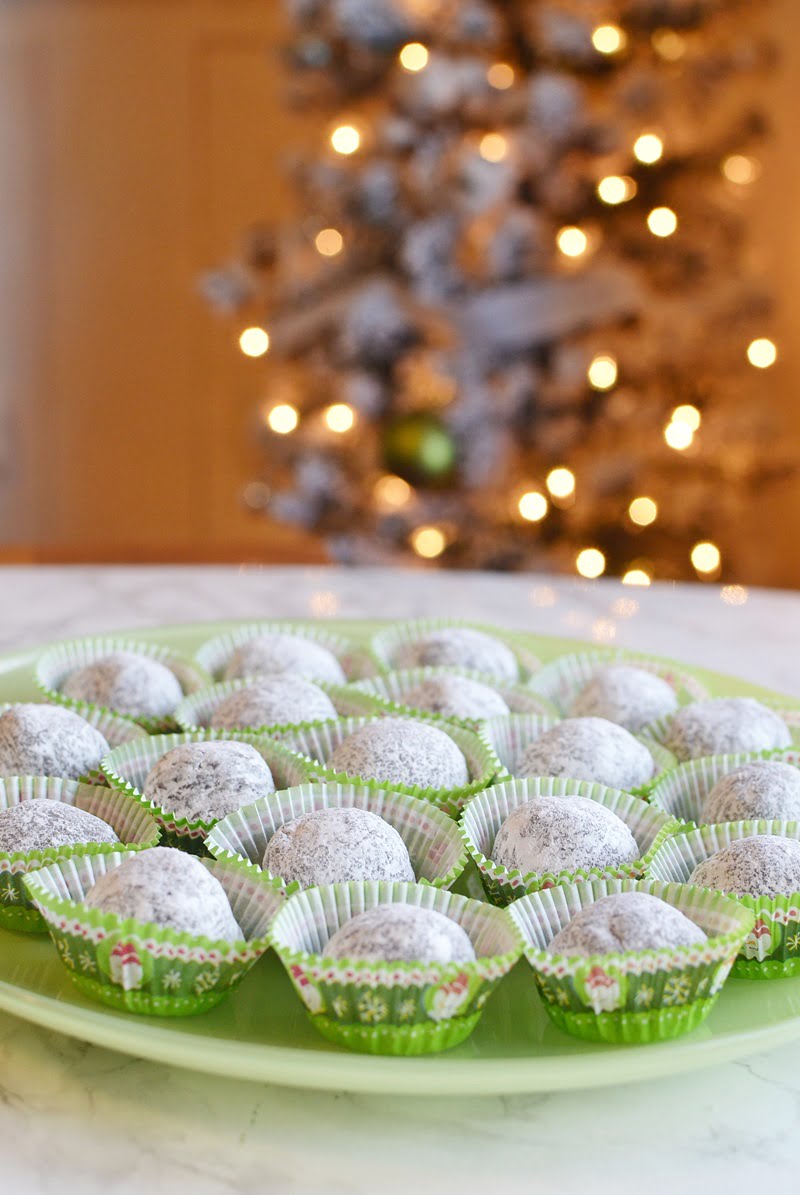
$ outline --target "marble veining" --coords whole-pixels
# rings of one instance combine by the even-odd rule
[[[747,1060],[656,1082],[585,1092],[483,1099],[412,1099],[313,1093],[217,1079],[141,1061],[62,1037],[0,1013],[0,1164],[5,1188],[21,1195],[56,1192],[60,1195],[159,1193],[202,1195],[246,1191],[277,1195],[398,1195],[498,1190],[616,1193],[625,1185],[685,1195],[795,1188],[800,1161],[800,1044]],[[510,626],[637,647],[693,661],[800,695],[800,596],[760,590],[722,592],[720,586],[655,585],[648,590],[548,578],[313,569],[137,568],[0,568],[0,651],[95,631],[221,618],[341,617],[408,617],[449,613]]]

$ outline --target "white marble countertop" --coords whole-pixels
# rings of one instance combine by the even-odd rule
[[[670,1080],[583,1093],[480,1099],[415,1099],[319,1094],[216,1079],[132,1059],[59,1036],[0,1013],[0,1164],[6,1188],[17,1195],[56,1192],[60,1195],[159,1193],[202,1195],[251,1190],[262,1195],[397,1195],[505,1189],[602,1193],[618,1191],[631,1175],[637,1187],[685,1195],[795,1189],[800,1162],[800,1045]],[[625,588],[613,582],[580,583],[550,578],[310,569],[146,568],[0,568],[0,652],[73,634],[174,622],[243,617],[408,617],[444,613],[538,631],[644,648],[800,694],[800,595],[755,590],[723,593],[719,586],[654,586],[648,590]]]

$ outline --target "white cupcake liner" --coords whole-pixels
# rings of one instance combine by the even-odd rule
[[[86,703],[76,702],[70,705],[71,709],[102,734],[109,746],[113,749],[125,743],[148,737],[148,732],[133,720]],[[84,783],[102,786],[109,782],[99,765],[80,778]],[[0,703],[0,715],[17,705],[26,704],[22,702]]]
[[[295,622],[262,621],[241,624],[209,639],[195,653],[194,658],[198,665],[215,681],[222,681],[224,671],[234,653],[240,646],[261,635],[286,634],[305,639],[327,649],[338,660],[348,681],[372,675],[375,671],[375,663],[370,652],[342,636],[312,624]]]
[[[678,825],[675,820],[637,796],[598,784],[561,778],[542,777],[530,779],[512,779],[484,790],[468,801],[459,823],[469,853],[478,870],[488,898],[492,903],[507,904],[525,894],[557,884],[573,882],[593,877],[638,879],[644,875],[648,860]],[[588,798],[610,810],[628,826],[640,850],[639,858],[623,865],[539,873],[523,873],[517,869],[509,869],[493,861],[492,854],[496,837],[503,824],[515,809],[534,798],[566,795]]]
[[[649,793],[649,800],[663,810],[687,825],[702,825],[702,810],[706,799],[718,781],[743,764],[765,759],[787,763],[800,768],[800,748],[756,752],[745,752],[716,756],[703,757],[680,764],[666,772],[656,780]]]
[[[200,690],[184,700],[175,710],[175,720],[182,730],[190,732],[206,729],[219,705],[231,694],[250,687],[255,683],[253,679],[244,678],[215,684]],[[294,722],[284,721],[258,727],[241,727],[242,732],[254,734],[268,734],[273,738],[280,738],[291,732],[326,721],[334,721],[339,718],[364,712],[364,695],[350,686],[336,686],[318,682],[310,682],[327,694],[336,710],[334,718]]]
[[[527,645],[520,633],[455,618],[440,617],[419,619],[392,625],[374,636],[371,641],[370,648],[380,670],[385,672],[404,667],[398,660],[398,653],[430,631],[453,627],[464,627],[480,631],[505,644],[513,653],[517,659],[520,680],[526,681],[540,668],[540,660]]]
[[[667,682],[675,692],[679,706],[708,697],[709,692],[703,683],[689,671],[668,661],[620,648],[600,648],[594,650],[561,656],[542,666],[531,682],[531,688],[549,701],[560,715],[568,716],[572,703],[602,665],[627,664],[654,674]]]

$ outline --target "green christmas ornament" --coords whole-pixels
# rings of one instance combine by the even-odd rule
[[[456,447],[451,433],[437,416],[427,413],[415,413],[396,417],[385,428],[383,436],[383,452],[385,468],[412,483],[420,485],[443,485],[453,476],[456,462]]]

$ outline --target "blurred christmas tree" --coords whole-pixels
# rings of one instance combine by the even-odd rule
[[[756,491],[787,470],[763,401],[764,372],[777,353],[768,335],[770,302],[753,276],[746,236],[745,195],[760,171],[756,148],[766,129],[758,94],[772,57],[763,33],[763,5],[737,0],[288,0],[295,36],[290,48],[292,100],[319,111],[319,155],[295,164],[300,209],[296,227],[251,229],[242,261],[206,277],[205,291],[216,305],[258,322],[242,338],[242,350],[260,356],[271,336],[262,423],[266,460],[263,480],[246,488],[252,504],[323,534],[335,558],[349,562],[389,561],[412,555],[449,565],[513,569],[551,566],[593,577],[607,570],[644,585],[650,577],[737,576],[737,519]]]

